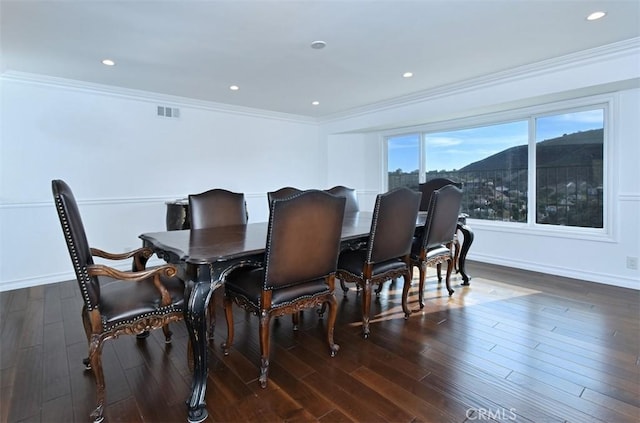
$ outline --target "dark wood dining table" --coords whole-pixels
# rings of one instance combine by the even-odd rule
[[[268,221],[243,225],[194,230],[180,230],[140,234],[144,246],[152,249],[162,259],[177,266],[180,276],[185,282],[185,301],[186,299],[185,321],[192,345],[193,361],[193,378],[190,397],[188,401],[188,422],[193,423],[203,422],[208,416],[205,400],[208,370],[208,352],[206,311],[211,295],[223,282],[225,272],[242,262],[260,260],[265,250],[268,226]],[[358,212],[344,216],[342,232],[342,248],[347,248],[354,243],[359,243],[367,238],[371,227],[372,212]],[[426,217],[425,213],[420,213],[416,226],[424,224]]]

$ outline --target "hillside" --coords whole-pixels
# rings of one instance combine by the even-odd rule
[[[582,132],[578,132],[547,140],[538,143],[537,148],[538,163],[543,163],[545,167],[560,167],[569,165],[590,166],[595,161],[602,160],[603,156],[603,129],[596,129]],[[458,170],[461,171],[480,171],[526,168],[528,159],[527,146],[523,145],[507,149],[481,160],[472,163]]]

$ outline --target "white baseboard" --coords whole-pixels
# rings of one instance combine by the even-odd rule
[[[498,265],[548,274],[582,280],[631,289],[640,290],[640,280],[628,277],[617,275],[613,276],[609,274],[605,274],[580,270],[547,265],[542,263],[533,263],[529,261],[503,260],[498,257],[479,254],[468,254],[467,259],[485,263]]]

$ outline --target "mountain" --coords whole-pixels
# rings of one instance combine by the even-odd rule
[[[589,166],[595,161],[601,161],[603,157],[603,129],[595,129],[565,135],[539,142],[536,150],[538,167]],[[486,158],[472,163],[458,170],[461,171],[481,171],[526,168],[528,164],[528,145],[523,145],[509,148]]]

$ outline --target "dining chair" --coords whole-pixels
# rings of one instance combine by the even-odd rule
[[[302,190],[290,186],[288,187],[284,187],[274,191],[267,192],[267,197],[269,205],[270,206],[274,199],[282,199],[287,198],[295,194],[302,192]]]
[[[345,215],[355,213],[359,211],[359,206],[357,197],[355,189],[339,185],[326,190],[326,192],[330,193],[334,195],[342,196],[346,198]]]
[[[188,195],[190,224],[190,229],[200,229],[224,226],[239,225],[245,225],[248,221],[248,213],[244,194],[232,192],[224,189],[213,189],[197,194]]]
[[[453,185],[460,189],[463,189],[463,185],[461,182],[457,182],[447,178],[434,178],[423,183],[419,184],[419,191],[422,192],[422,196],[420,208],[420,211],[427,211],[428,209],[432,193],[437,190],[447,185]],[[453,239],[451,245],[454,257],[454,269],[458,272],[458,257],[460,253],[460,243],[456,230],[456,234]],[[438,281],[442,282],[441,269],[441,265],[436,263]]]
[[[462,190],[454,185],[446,185],[432,193],[425,223],[418,231],[418,235],[414,239],[411,252],[411,265],[419,267],[419,300],[420,308],[424,307],[423,299],[426,274],[426,267],[447,262],[446,287],[450,296],[455,292],[450,286],[450,277],[452,272],[454,259],[450,246],[456,233],[458,216],[462,199]]]
[[[270,342],[270,322],[272,317],[295,314],[301,310],[328,304],[329,314],[326,326],[327,339],[331,357],[335,356],[339,348],[334,342],[333,334],[337,311],[337,303],[334,292],[336,266],[339,251],[345,202],[346,198],[334,196],[320,190],[308,190],[293,195],[285,199],[274,199],[271,204],[266,242],[265,258],[263,263],[242,263],[224,275],[224,306],[228,332],[227,341],[222,344],[224,355],[228,355],[234,341],[233,302],[259,317],[259,335],[261,360],[259,381],[262,388],[266,388],[269,368]]]
[[[137,335],[153,329],[163,328],[166,344],[171,342],[171,333],[168,327],[168,323],[183,319],[184,301],[183,295],[185,287],[183,281],[176,277],[176,268],[170,264],[145,270],[146,262],[153,253],[151,249],[141,248],[128,253],[114,254],[90,247],[88,241],[77,203],[70,187],[63,180],[52,180],[52,193],[66,243],[83,301],[82,320],[88,343],[88,357],[83,360],[86,370],[92,370],[95,378],[97,391],[97,405],[90,415],[94,422],[101,422],[104,418],[103,414],[105,403],[105,383],[101,356],[104,341],[123,335]],[[94,264],[94,257],[110,260],[120,260],[131,259],[133,271],[122,271],[104,264]]]
[[[246,225],[248,221],[248,212],[244,194],[217,188],[197,194],[192,194],[188,196],[190,229],[204,229],[225,226],[242,225]],[[215,325],[216,321],[215,316],[215,291],[209,300],[207,310],[209,322],[209,328],[208,335],[210,342],[214,337]]]
[[[369,337],[370,331],[369,327],[372,287],[402,276],[404,279],[402,308],[406,319],[411,315],[406,303],[408,290],[411,284],[411,267],[410,256],[412,241],[414,235],[421,195],[420,193],[405,187],[400,187],[377,196],[373,212],[372,222],[366,246],[362,248],[345,250],[340,253],[336,275],[342,282],[355,283],[362,288],[362,332],[365,339]],[[345,297],[348,291],[343,288]]]

